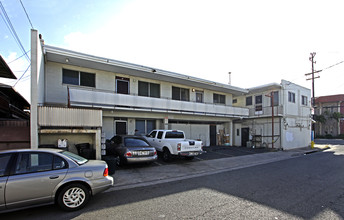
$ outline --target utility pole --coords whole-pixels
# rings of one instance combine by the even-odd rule
[[[314,81],[316,78],[320,78],[320,76],[314,77],[314,74],[317,73],[321,72],[323,70],[318,71],[314,71],[314,64],[316,64],[316,61],[314,61],[314,58],[316,54],[315,52],[311,53],[310,54],[309,60],[310,60],[312,64],[312,72],[310,73],[304,74],[307,76],[311,75],[311,78],[305,79],[308,80],[312,80],[312,95],[311,106],[313,110],[313,117],[312,117],[314,120],[314,116],[315,100],[315,96]],[[315,129],[314,123],[312,123],[311,144],[311,148],[314,148]]]
[[[312,72],[310,73],[305,74],[306,76],[311,75],[311,78],[305,79],[308,80],[312,80],[312,96],[311,105],[313,109],[315,105],[315,96],[314,83],[314,79],[319,78],[320,78],[320,76],[314,77],[314,74],[317,73],[321,72],[321,70],[319,71],[314,71],[314,64],[316,64],[316,61],[314,61],[314,58],[316,54],[315,52],[311,53],[310,54],[309,60],[310,60],[312,64]]]

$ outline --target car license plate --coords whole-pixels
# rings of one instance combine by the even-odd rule
[[[198,155],[198,152],[190,152],[190,155],[194,156]]]
[[[138,151],[138,155],[141,156],[145,156],[149,155],[149,151]]]

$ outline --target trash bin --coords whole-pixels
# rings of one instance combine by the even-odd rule
[[[116,157],[112,156],[103,156],[102,159],[103,160],[107,163],[108,167],[109,175],[111,175],[115,173],[116,165],[117,160]]]
[[[90,144],[88,143],[83,143],[79,144],[75,144],[75,146],[77,150],[79,155],[87,159],[95,159],[95,153],[94,149],[92,149]]]

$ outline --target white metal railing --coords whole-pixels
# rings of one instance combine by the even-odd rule
[[[169,112],[170,111],[188,114],[195,114],[233,116],[244,117],[248,116],[249,112],[247,108],[234,107],[230,106],[184,101],[180,101],[163,98],[156,98],[140,96],[121,94],[106,91],[90,89],[69,88],[70,102],[72,106],[81,106],[105,108],[123,107],[136,108],[142,110]]]
[[[262,116],[260,117],[267,116],[271,116],[272,114],[272,107],[270,106],[267,107],[257,108],[256,107],[252,108],[249,109],[249,115],[250,117],[255,116]],[[283,106],[279,105],[281,106],[274,106],[274,116],[279,116],[283,115]]]

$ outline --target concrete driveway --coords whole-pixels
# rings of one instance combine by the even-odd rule
[[[159,166],[175,164],[186,164],[192,162],[217,159],[233,157],[240,156],[256,154],[276,151],[276,149],[254,148],[239,147],[227,146],[211,146],[209,147],[203,147],[204,153],[195,157],[193,160],[189,161],[182,157],[173,157],[171,161],[169,162],[164,162],[160,154],[158,154],[158,160],[152,164],[148,166]],[[147,165],[145,164],[129,164],[121,167],[118,167],[118,171],[119,170],[138,169],[142,167],[142,168],[147,167]]]
[[[223,157],[223,149],[217,148],[218,151],[212,152],[221,158],[216,159],[209,159],[188,161],[181,159],[177,159],[168,164],[162,164],[158,162],[151,165],[130,165],[122,167],[116,171],[115,175],[111,175],[115,178],[115,186],[109,189],[110,191],[126,189],[163,183],[201,176],[215,174],[223,172],[265,164],[288,159],[295,157],[304,156],[310,153],[324,150],[329,148],[322,145],[318,145],[314,149],[308,148],[304,148],[287,151],[266,152],[270,149],[265,149],[265,154],[264,149],[251,151],[243,148],[233,149],[229,150],[225,149],[228,154],[232,150],[236,150],[247,155],[235,156],[231,156]]]
[[[314,152],[322,150],[319,146],[314,149],[308,148],[297,149],[288,151],[277,151],[273,149],[254,149],[239,147],[212,147],[204,149],[207,153],[201,155],[190,161],[180,158],[176,158],[167,164],[160,159],[154,163],[149,165],[145,164],[140,164],[128,165],[118,168],[113,176],[115,179],[115,185],[109,191],[119,190],[151,185],[201,176],[214,174],[264,164],[292,158],[295,157],[305,155],[310,152]]]

